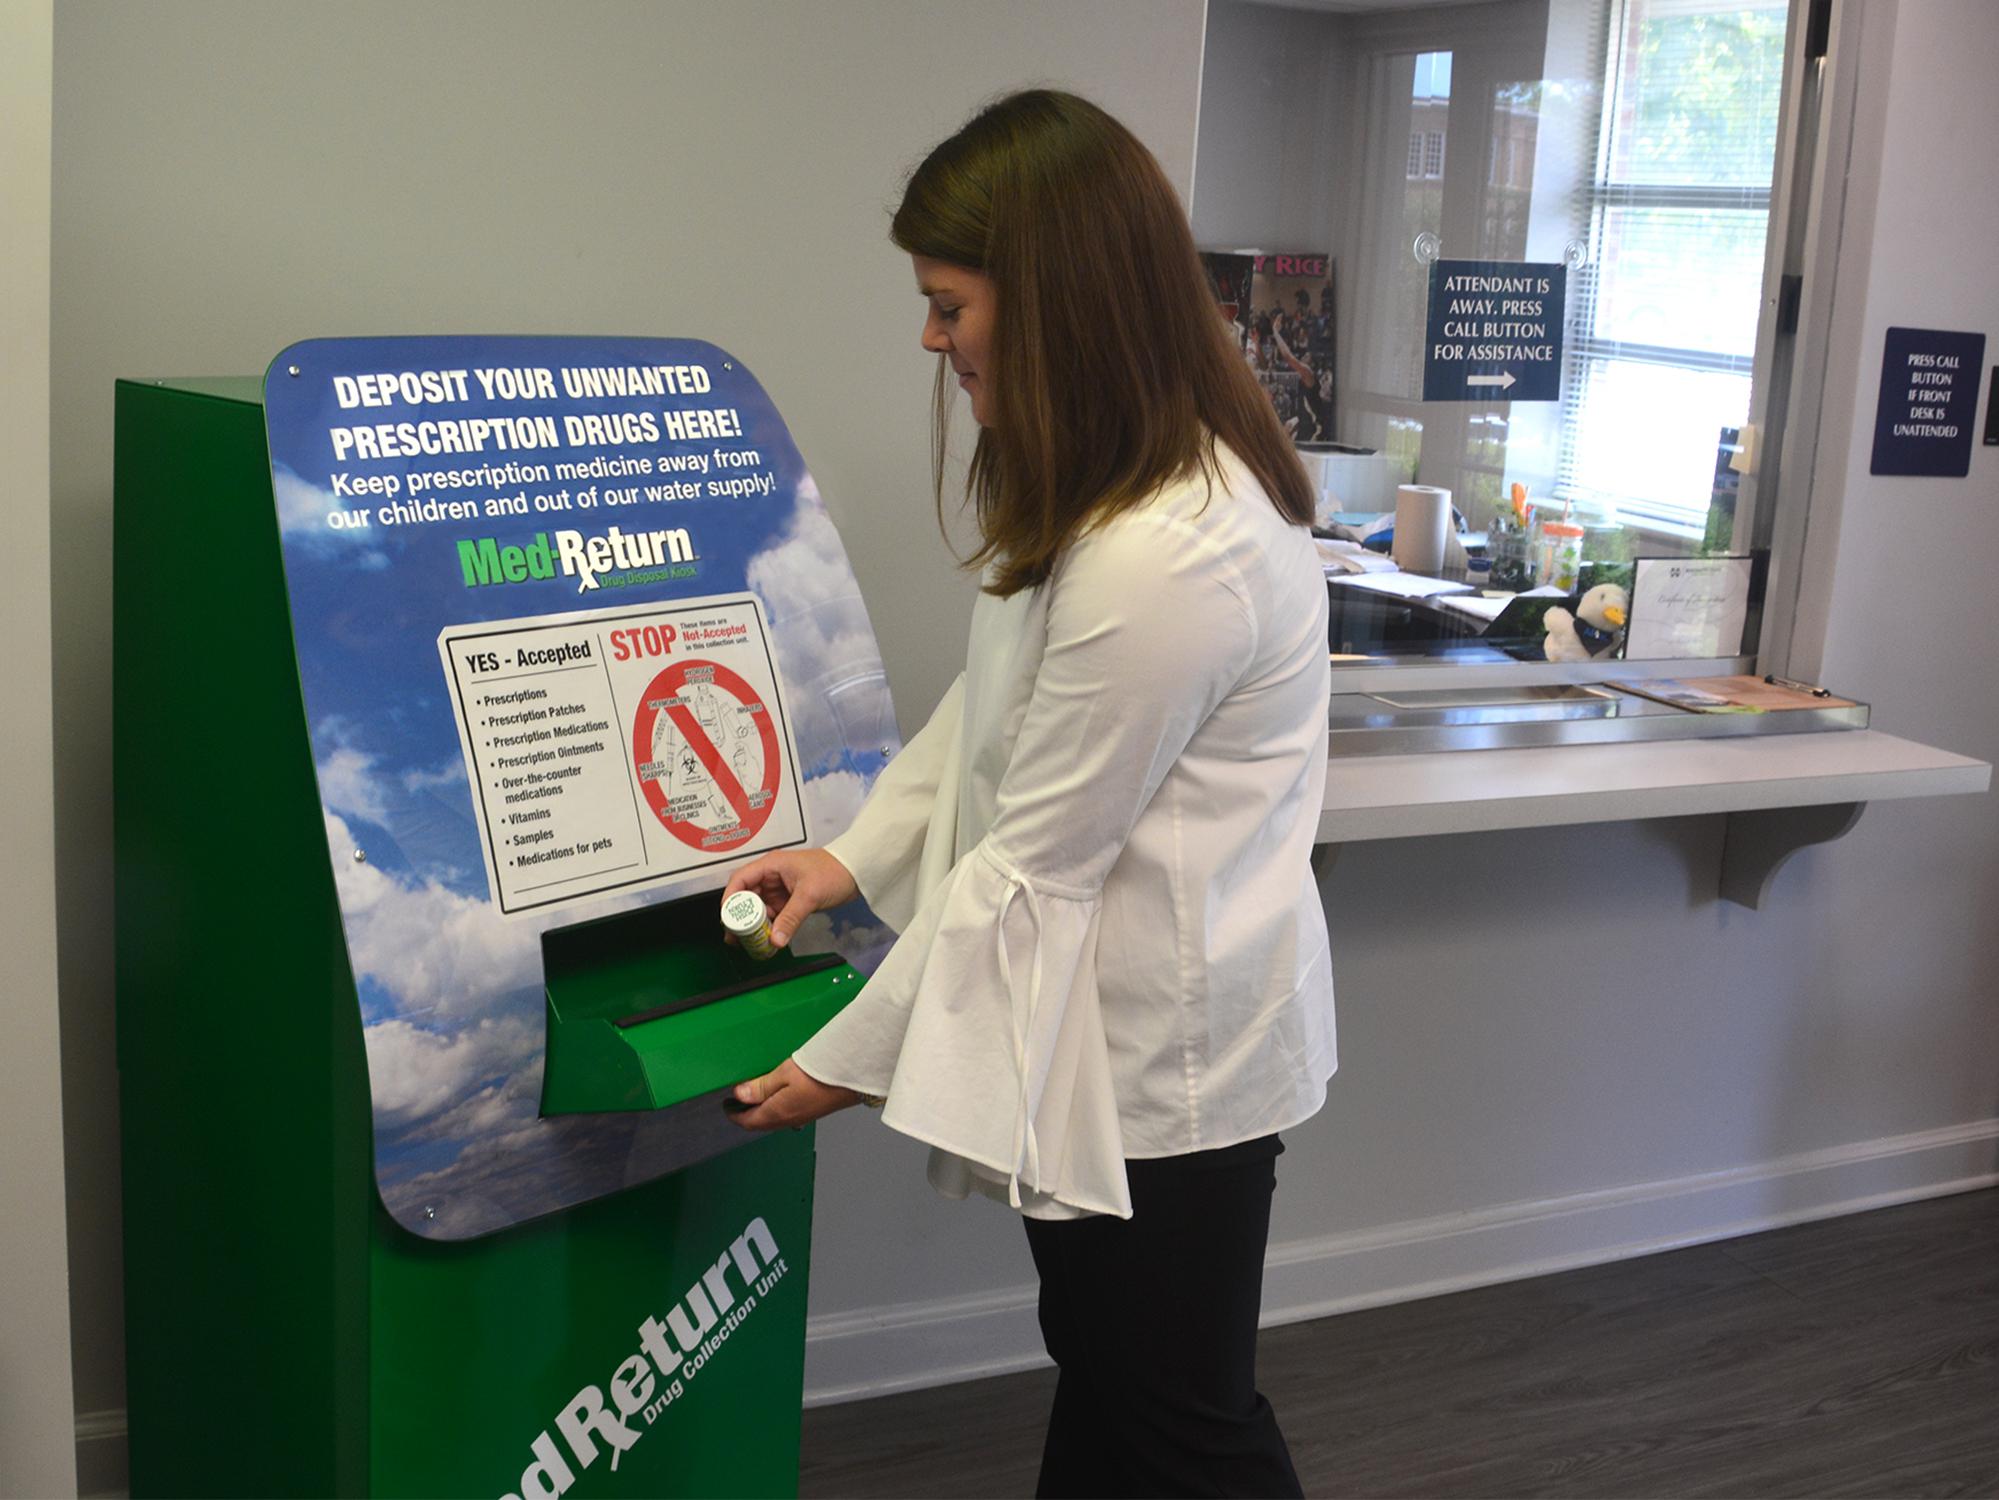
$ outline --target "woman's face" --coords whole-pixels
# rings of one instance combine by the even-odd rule
[[[992,424],[993,408],[988,382],[996,306],[996,289],[991,277],[973,269],[915,254],[912,258],[918,288],[928,303],[921,339],[922,348],[945,356],[970,400],[974,420],[987,427]]]

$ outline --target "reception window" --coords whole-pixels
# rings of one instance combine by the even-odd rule
[[[1285,285],[1244,309],[1244,344],[1254,360],[1265,316],[1304,383],[1321,391],[1299,444],[1322,492],[1321,523],[1343,540],[1380,535],[1405,484],[1450,491],[1452,542],[1444,577],[1493,597],[1496,583],[1632,586],[1640,560],[1749,558],[1761,577],[1751,445],[1777,304],[1772,225],[1791,18],[1787,0],[1500,0],[1451,6],[1302,12],[1238,0],[1211,5],[1193,221],[1205,248],[1265,258],[1324,256],[1336,317],[1316,319],[1306,359],[1285,333]],[[1485,367],[1446,392],[1436,378],[1440,332],[1432,280],[1464,262],[1558,280],[1562,302],[1548,329],[1559,378]],[[1397,606],[1403,628],[1348,644],[1365,657],[1479,644],[1480,610]],[[1548,574],[1547,522],[1579,556],[1579,572]],[[1519,550],[1528,568],[1495,574],[1479,564]],[[1754,652],[1754,611],[1741,639],[1721,654]]]

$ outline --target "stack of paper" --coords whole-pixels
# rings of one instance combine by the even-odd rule
[[[1494,622],[1516,595],[1508,594],[1496,596],[1469,594],[1444,598],[1438,601],[1440,606],[1476,618],[1488,624]]]
[[[1386,555],[1369,551],[1357,543],[1331,539],[1315,538],[1315,545],[1326,574],[1330,577],[1344,574],[1397,572],[1397,564]]]
[[[1480,619],[1489,624],[1495,621],[1505,608],[1517,598],[1563,597],[1567,591],[1553,586],[1543,586],[1519,594],[1511,592],[1487,591],[1481,594],[1450,597],[1439,601],[1440,606]]]
[[[1448,594],[1464,594],[1473,592],[1472,585],[1395,571],[1337,576],[1330,581],[1351,587],[1408,599],[1426,599]]]
[[[1659,678],[1639,680],[1635,679],[1619,681],[1616,686],[1625,691],[1694,712],[1719,714],[1762,713],[1768,711],[1762,706],[1734,701],[1730,697],[1710,691],[1681,679]]]

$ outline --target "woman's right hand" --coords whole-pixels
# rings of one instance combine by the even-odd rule
[[[740,890],[755,891],[771,914],[771,939],[774,945],[784,947],[802,922],[815,912],[841,905],[858,897],[858,886],[849,870],[825,849],[807,848],[772,852],[747,863],[734,872],[724,892],[724,899]]]

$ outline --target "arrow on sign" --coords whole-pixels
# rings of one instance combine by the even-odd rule
[[[1486,386],[1497,386],[1507,390],[1517,381],[1510,371],[1500,375],[1471,375],[1466,377],[1466,384],[1473,387]]]

